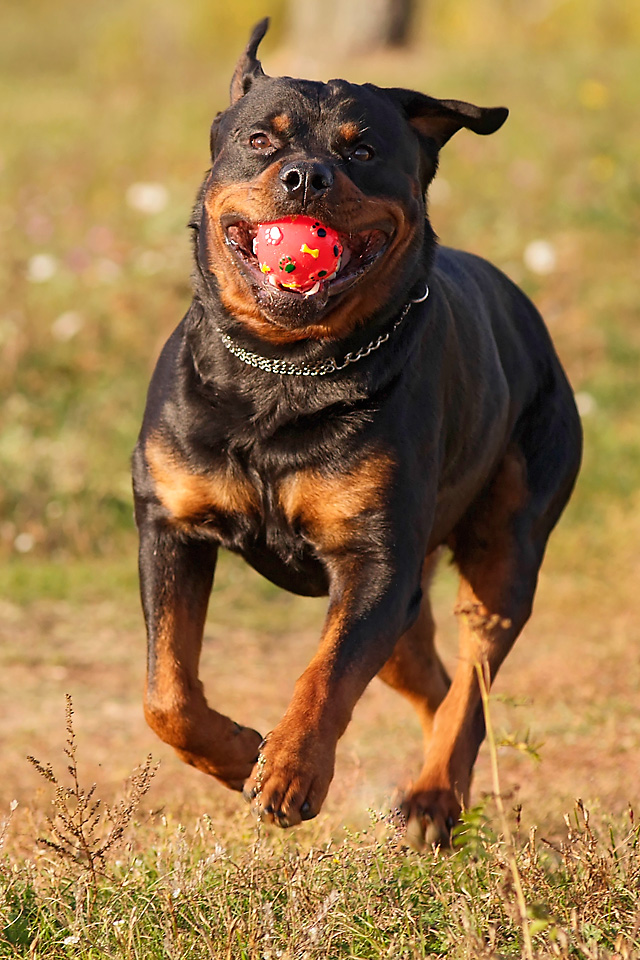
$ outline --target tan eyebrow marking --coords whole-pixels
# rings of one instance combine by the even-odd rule
[[[361,136],[360,127],[358,123],[354,121],[349,121],[342,124],[339,128],[339,134],[342,139],[347,142],[353,142]]]
[[[270,123],[273,130],[277,133],[287,133],[291,127],[291,117],[285,113],[280,113],[271,118]]]

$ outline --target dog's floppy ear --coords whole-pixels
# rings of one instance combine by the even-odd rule
[[[384,91],[390,96],[405,115],[410,123],[421,136],[431,138],[439,150],[462,126],[478,134],[485,135],[493,133],[499,129],[507,118],[509,112],[505,107],[483,108],[463,101],[449,100],[440,100],[414,91],[398,88],[389,88]]]
[[[235,103],[245,95],[256,78],[265,76],[261,63],[256,56],[258,47],[268,28],[270,22],[268,17],[260,21],[254,28],[244,53],[238,61],[232,78],[230,90],[231,104]]]

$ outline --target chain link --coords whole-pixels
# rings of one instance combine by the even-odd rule
[[[332,357],[320,360],[313,364],[298,364],[278,358],[268,358],[247,350],[238,344],[224,332],[218,330],[222,342],[229,352],[246,364],[254,368],[280,375],[313,376],[324,376],[343,370],[349,365],[367,357],[387,342],[406,317],[412,305],[426,300],[429,294],[429,287],[425,285],[425,292],[423,296],[409,301],[404,307],[400,315],[391,329],[355,352],[348,352],[341,362]]]

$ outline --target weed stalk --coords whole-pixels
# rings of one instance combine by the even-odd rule
[[[526,960],[534,960],[532,941],[526,902],[523,887],[515,853],[515,847],[501,793],[497,752],[497,743],[492,723],[489,702],[489,669],[487,663],[475,663],[482,703],[486,729],[486,736],[489,750],[492,776],[493,792],[507,848],[507,858],[513,881],[523,938],[523,949]]]
[[[96,783],[88,789],[83,788],[78,771],[76,738],[73,722],[73,706],[71,697],[66,694],[66,739],[64,752],[68,760],[67,771],[71,778],[71,787],[63,786],[50,764],[44,764],[32,756],[26,757],[41,776],[56,787],[53,802],[56,816],[46,818],[51,837],[37,839],[52,852],[60,862],[80,866],[82,878],[88,877],[90,890],[95,895],[98,885],[98,875],[105,868],[107,852],[119,843],[141,800],[148,790],[157,768],[149,754],[144,764],[130,775],[128,795],[111,808],[95,797]]]

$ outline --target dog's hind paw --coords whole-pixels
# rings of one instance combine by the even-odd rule
[[[452,831],[459,821],[461,809],[460,805],[451,792],[443,790],[410,793],[403,799],[400,808],[406,822],[405,833],[405,841],[410,848],[419,851],[435,847],[446,848],[452,846]]]

